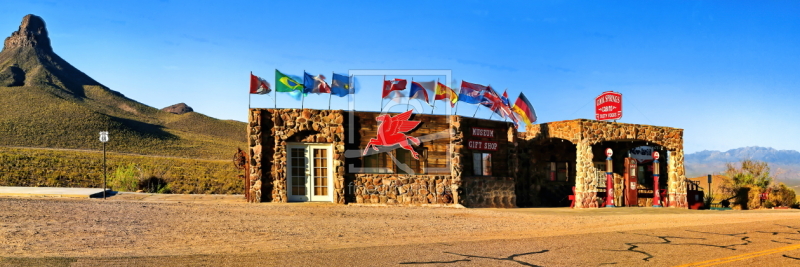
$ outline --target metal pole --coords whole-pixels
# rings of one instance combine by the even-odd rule
[[[252,108],[251,107],[251,94],[252,93],[248,92],[248,109]],[[251,83],[252,81],[252,71],[250,72],[251,78]]]
[[[407,100],[407,110],[409,110],[410,106],[410,100],[413,96],[414,95],[409,95],[409,96]],[[411,80],[412,81],[412,85],[411,85],[413,88],[413,76]]]
[[[332,109],[331,108],[331,101],[332,95],[332,90],[330,90],[331,92],[329,92],[329,106],[328,110]],[[335,73],[332,72],[331,79],[331,85],[333,82],[333,80]]]
[[[103,168],[104,174],[103,193],[103,198],[106,199],[107,176],[106,171],[107,173],[106,162],[106,142],[103,142]]]

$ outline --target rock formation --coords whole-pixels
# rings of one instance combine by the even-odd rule
[[[179,115],[184,114],[189,112],[193,112],[193,109],[184,103],[179,103],[174,105],[173,105],[163,108],[162,111],[164,111]]]
[[[52,49],[44,21],[41,17],[30,14],[24,17],[18,31],[13,32],[11,36],[5,39],[3,50],[11,49],[19,47],[32,47],[47,51],[52,51]]]

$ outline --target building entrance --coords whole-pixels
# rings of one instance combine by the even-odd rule
[[[312,144],[301,143],[287,145],[288,155],[287,167],[288,171],[287,184],[287,190],[288,200],[298,202],[312,201],[333,202],[333,186],[332,151],[332,146],[328,144]]]

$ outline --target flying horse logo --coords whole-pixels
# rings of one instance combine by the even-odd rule
[[[393,117],[386,115],[381,115],[376,118],[376,121],[380,122],[377,132],[377,139],[372,137],[362,155],[366,155],[371,146],[373,150],[378,151],[378,146],[389,146],[398,145],[402,148],[410,151],[415,159],[419,159],[418,154],[407,141],[410,141],[416,145],[421,143],[419,139],[414,137],[403,134],[414,129],[422,122],[420,121],[409,121],[412,111],[410,110]]]

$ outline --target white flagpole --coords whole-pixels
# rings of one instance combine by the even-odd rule
[[[409,96],[407,100],[407,110],[409,110],[410,106],[410,100],[413,96],[413,94],[409,95]],[[411,80],[412,82],[411,87],[413,87],[413,76]]]
[[[331,104],[332,92],[332,86],[331,89],[329,93],[329,106],[328,110],[332,109],[331,108]],[[331,83],[333,83],[333,79],[335,74],[332,71],[331,79]]]
[[[385,85],[385,80],[386,82],[385,77],[387,75],[384,75],[383,80],[381,92],[381,102],[380,109],[382,113],[383,103],[383,91],[386,90]]]
[[[252,108],[251,107],[251,92],[248,91],[248,109]],[[252,84],[252,70],[250,73],[251,77],[250,76],[250,81]]]

